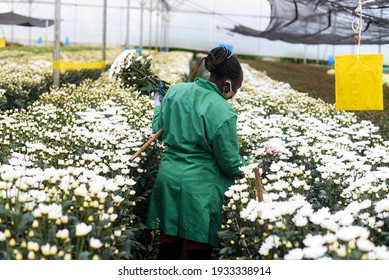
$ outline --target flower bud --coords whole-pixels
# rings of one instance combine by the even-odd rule
[[[32,228],[38,228],[39,226],[39,221],[38,220],[34,220],[32,224]]]
[[[28,260],[34,260],[35,258],[35,252],[33,251],[29,251],[28,256],[27,255]]]

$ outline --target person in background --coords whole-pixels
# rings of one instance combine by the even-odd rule
[[[243,176],[239,168],[242,164],[242,159],[239,153],[238,139],[236,125],[237,115],[227,100],[232,98],[241,86],[243,81],[243,72],[240,63],[230,50],[224,47],[213,48],[199,63],[197,69],[204,61],[204,66],[210,73],[209,79],[197,78],[192,83],[179,83],[170,87],[167,93],[161,102],[158,94],[155,95],[155,107],[152,127],[154,133],[163,128],[162,140],[165,147],[154,187],[152,191],[146,225],[150,228],[160,229],[160,245],[158,259],[179,259],[185,243],[188,259],[211,259],[212,247],[217,246],[219,242],[217,232],[221,229],[222,211],[225,191],[233,184],[234,180]]]

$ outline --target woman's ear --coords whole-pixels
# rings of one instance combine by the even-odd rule
[[[223,93],[227,93],[231,91],[232,91],[232,82],[230,80],[226,80],[225,82],[224,80],[223,87]]]

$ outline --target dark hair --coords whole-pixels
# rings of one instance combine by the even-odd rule
[[[242,74],[242,67],[237,59],[230,50],[225,47],[216,47],[209,52],[207,56],[201,59],[197,66],[192,73],[196,73],[200,65],[204,60],[204,65],[207,70],[217,79],[221,79],[225,77],[234,78],[239,78]]]

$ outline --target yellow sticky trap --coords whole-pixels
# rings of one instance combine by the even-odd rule
[[[60,70],[69,70],[88,69],[103,69],[107,66],[106,65],[105,61],[93,62],[65,62],[56,60],[54,61],[53,62],[53,69]]]
[[[357,55],[347,55],[335,56],[335,77],[336,99],[336,110],[383,110],[383,85],[382,81],[383,71],[383,54],[359,54],[359,60]]]
[[[0,48],[2,48],[6,47],[6,43],[5,38],[0,38]]]

